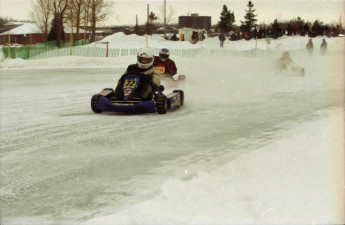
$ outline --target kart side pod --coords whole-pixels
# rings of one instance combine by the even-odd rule
[[[110,88],[103,89],[99,94],[93,95],[91,99],[91,107],[92,111],[96,113],[107,112],[112,112],[135,113],[152,113],[156,112],[159,114],[165,114],[169,111],[173,110],[184,105],[184,92],[181,90],[175,90],[171,93],[166,96],[162,93],[157,93],[155,97],[152,101],[115,101],[110,97],[114,94],[114,90]]]

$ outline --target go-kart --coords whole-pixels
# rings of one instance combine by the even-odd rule
[[[305,76],[305,69],[301,67],[295,65],[290,61],[285,62],[284,59],[281,58],[277,60],[276,68],[277,66],[278,74],[280,74],[290,76]]]
[[[284,68],[282,68],[281,67],[280,72],[282,75],[291,76],[305,76],[305,69],[297,66],[288,66]]]
[[[115,93],[115,90],[111,88],[105,88],[98,94],[93,95],[91,99],[91,108],[94,113],[109,112],[134,113],[153,113],[164,114],[179,107],[183,106],[184,102],[184,92],[181,90],[174,90],[171,94],[165,95],[162,93],[164,88],[160,87],[158,91],[153,91],[152,85],[146,81],[145,75],[137,74],[129,74],[123,80],[121,93]]]

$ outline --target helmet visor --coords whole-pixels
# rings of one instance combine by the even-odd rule
[[[159,57],[164,59],[168,59],[169,57],[169,55],[165,54],[159,54]]]
[[[153,58],[147,58],[138,56],[137,58],[138,62],[144,64],[148,64],[152,62],[153,60]]]

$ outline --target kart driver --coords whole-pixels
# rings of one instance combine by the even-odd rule
[[[290,58],[290,53],[287,51],[285,51],[282,55],[282,57],[278,59],[278,63],[281,71],[282,70],[296,72],[298,72],[295,74],[303,76],[305,75],[305,71],[304,68],[299,67],[294,65],[294,63],[291,57]]]
[[[174,61],[169,58],[170,54],[169,50],[166,48],[162,48],[159,53],[159,56],[156,56],[155,55],[153,64],[155,68],[156,67],[159,72],[160,75],[166,75],[171,77],[175,75],[177,73],[177,69]]]
[[[138,51],[137,56],[137,62],[138,63],[129,65],[126,71],[121,77],[119,80],[115,89],[115,95],[118,96],[122,96],[123,94],[122,88],[123,84],[123,81],[126,76],[130,74],[139,74],[144,75],[145,79],[146,82],[150,83],[154,91],[163,91],[164,87],[160,84],[160,75],[158,71],[154,66],[153,68],[154,54],[151,48],[143,48]]]
[[[279,60],[279,62],[281,69],[285,70],[289,68],[293,67],[293,61],[290,56],[290,53],[287,51],[285,51],[282,55],[282,56]]]

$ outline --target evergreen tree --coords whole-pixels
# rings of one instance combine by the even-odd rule
[[[48,41],[56,41],[56,45],[59,49],[61,46],[61,41],[64,41],[65,39],[65,34],[64,30],[61,16],[57,15],[59,14],[57,13],[52,20],[51,25],[52,23],[51,29],[48,35]],[[60,31],[60,35],[58,35],[59,33]],[[59,40],[60,39],[62,40]]]
[[[298,27],[298,33],[301,34],[303,33],[303,26],[305,22],[304,21],[301,17],[298,16],[296,21],[295,22],[295,23]]]
[[[323,22],[318,21],[320,20],[315,20],[315,21],[312,26],[312,28],[311,28],[314,35],[316,36],[317,35],[321,35],[322,37],[323,33]]]
[[[256,17],[257,15],[253,13],[257,10],[253,9],[254,5],[250,0],[247,5],[248,6],[248,10],[246,10],[246,13],[244,17],[245,21],[241,21],[241,31],[244,33],[250,33],[251,29],[256,27],[257,23],[256,25],[257,20]]]
[[[282,36],[282,32],[281,23],[280,24],[276,18],[272,24],[271,23],[272,28],[272,32],[273,38],[277,39],[277,38]]]
[[[232,30],[234,22],[235,22],[235,18],[234,13],[229,10],[228,9],[226,5],[224,3],[223,8],[223,9],[220,15],[220,20],[217,25],[217,26],[222,33],[227,33]]]
[[[154,12],[150,12],[148,19],[148,22],[146,22],[146,34],[152,35],[155,28],[154,22],[157,20],[158,20],[158,18],[155,14]]]

